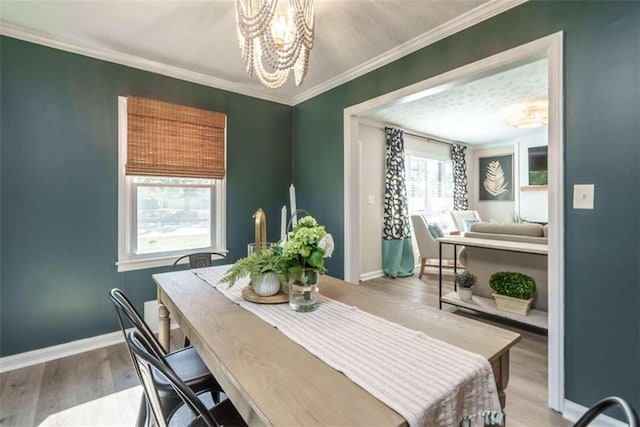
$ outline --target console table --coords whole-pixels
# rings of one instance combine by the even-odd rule
[[[493,315],[534,326],[541,329],[548,330],[548,320],[546,311],[531,309],[527,316],[519,315],[497,310],[493,299],[474,295],[473,300],[469,302],[460,300],[456,291],[457,287],[454,280],[454,292],[443,295],[442,290],[443,270],[442,248],[444,244],[454,245],[454,273],[457,272],[457,246],[463,246],[474,247],[513,252],[548,255],[548,245],[541,243],[533,243],[491,239],[473,238],[461,236],[447,236],[437,239],[439,246],[439,306],[441,310],[444,303]]]

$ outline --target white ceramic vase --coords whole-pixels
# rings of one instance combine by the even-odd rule
[[[473,288],[464,288],[459,286],[458,289],[458,294],[461,300],[464,301],[472,301],[473,292]]]
[[[259,275],[256,279],[254,284],[252,284],[253,290],[255,294],[266,297],[274,295],[279,292],[281,284],[277,274],[274,272],[270,272]]]

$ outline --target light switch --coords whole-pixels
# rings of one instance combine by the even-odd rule
[[[369,195],[368,198],[368,203],[369,205],[373,205],[374,203],[374,195]]]
[[[574,189],[573,206],[574,209],[594,209],[594,196],[595,186],[592,184],[584,184],[582,185],[574,185]]]

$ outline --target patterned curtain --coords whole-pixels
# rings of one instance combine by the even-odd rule
[[[454,210],[468,210],[468,196],[467,185],[466,162],[466,147],[455,143],[451,148],[451,155],[453,163],[454,195]]]
[[[390,277],[403,277],[412,276],[415,262],[412,247],[407,204],[403,131],[398,129],[385,128],[386,136],[386,156],[385,195],[383,225],[383,272]]]

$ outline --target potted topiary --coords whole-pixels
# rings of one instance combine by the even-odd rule
[[[527,315],[533,299],[533,295],[536,289],[535,281],[531,276],[516,272],[497,272],[490,276],[489,285],[495,292],[493,295],[498,309],[504,311],[522,315]]]
[[[473,287],[476,283],[476,276],[467,271],[463,271],[465,272],[455,274],[455,282],[457,286],[457,291],[459,296],[461,300],[466,301],[472,301],[473,291]]]
[[[287,278],[286,267],[281,256],[271,249],[260,251],[260,254],[254,254],[236,261],[220,281],[222,283],[228,283],[231,288],[240,278],[248,275],[251,281],[250,284],[255,294],[261,296],[265,297],[277,294],[280,290],[282,284],[286,284]]]

